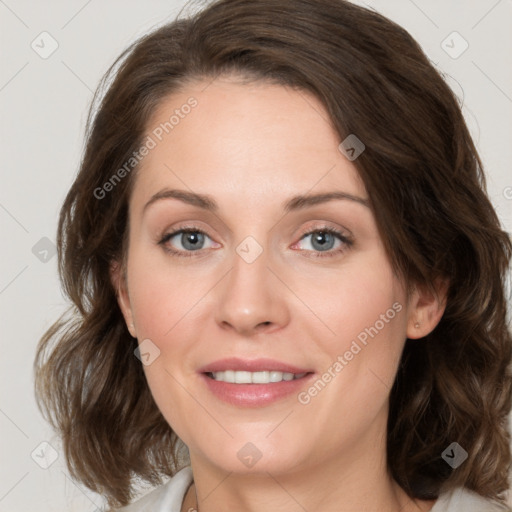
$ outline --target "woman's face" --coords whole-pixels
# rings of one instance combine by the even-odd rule
[[[416,291],[408,298],[387,257],[364,186],[352,162],[337,149],[341,141],[329,123],[327,113],[318,100],[306,93],[270,84],[241,84],[227,78],[193,85],[163,101],[147,128],[146,148],[131,197],[126,286],[119,301],[132,332],[139,339],[146,376],[155,401],[172,428],[188,446],[193,460],[234,472],[289,472],[337,459],[360,460],[362,455],[384,447],[389,395],[406,336],[419,338],[432,328],[437,317],[426,318]]]

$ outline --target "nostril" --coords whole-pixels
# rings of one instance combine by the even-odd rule
[[[257,332],[264,332],[269,334],[269,333],[273,331],[272,326],[276,327],[274,323],[271,321],[264,321],[266,322],[261,322],[256,325],[255,330]]]

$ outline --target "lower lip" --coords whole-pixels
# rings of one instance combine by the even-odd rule
[[[302,378],[265,384],[237,384],[217,381],[205,374],[200,374],[208,388],[215,396],[223,401],[235,406],[254,407],[259,407],[267,405],[298,393],[314,375],[312,372]]]

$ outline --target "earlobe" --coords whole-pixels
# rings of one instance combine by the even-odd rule
[[[112,285],[116,292],[117,301],[122,313],[129,331],[132,336],[136,338],[136,330],[134,324],[132,311],[128,292],[126,284],[126,277],[123,275],[122,266],[119,262],[115,261],[111,263],[110,270],[110,277]]]
[[[420,287],[416,287],[411,295],[409,303],[409,315],[407,329],[407,337],[411,339],[418,339],[426,336],[433,331],[440,321],[445,311],[448,289],[449,285],[447,280],[438,279],[434,284],[434,290],[425,286]]]

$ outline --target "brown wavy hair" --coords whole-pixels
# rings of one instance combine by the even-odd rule
[[[450,280],[445,313],[435,330],[423,340],[407,341],[391,394],[387,438],[388,467],[392,476],[412,498],[433,499],[445,490],[463,486],[496,501],[504,501],[511,458],[507,418],[511,405],[512,337],[506,321],[505,281],[510,263],[512,246],[487,196],[482,164],[463,117],[458,99],[409,33],[378,13],[341,0],[222,0],[209,3],[198,13],[164,25],[129,46],[106,73],[92,103],[86,127],[86,143],[79,171],[62,207],[58,227],[58,263],[64,291],[72,302],[71,309],[45,333],[39,345],[35,363],[37,400],[42,411],[60,434],[71,476],[107,498],[111,506],[126,505],[134,496],[134,480],[141,479],[156,485],[180,468],[179,440],[153,401],[140,362],[133,354],[138,342],[130,336],[119,308],[110,277],[111,263],[122,261],[126,249],[128,206],[136,168],[99,199],[97,192],[143,143],[152,113],[163,100],[195,80],[212,80],[221,74],[269,82],[312,93],[322,102],[341,140],[355,133],[367,147],[354,163],[365,184],[378,227],[393,266],[406,283],[431,287],[439,279]],[[455,440],[468,452],[468,460],[453,471],[440,455]]]

